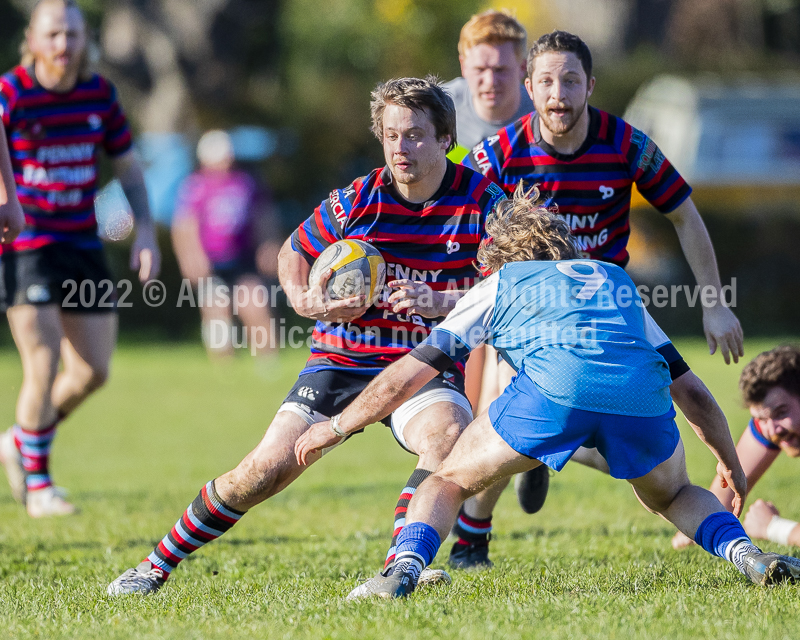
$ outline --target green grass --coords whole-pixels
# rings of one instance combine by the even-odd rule
[[[474,639],[521,637],[632,638],[800,638],[799,588],[760,589],[749,585],[733,568],[695,548],[678,554],[670,548],[671,526],[641,509],[627,485],[573,464],[551,481],[550,496],[541,514],[524,516],[509,489],[502,497],[494,519],[493,570],[475,574],[455,573],[452,588],[419,592],[406,602],[345,604],[342,598],[361,578],[374,574],[386,551],[395,499],[416,461],[396,445],[387,429],[377,425],[331,454],[286,491],[253,510],[228,534],[184,562],[163,590],[153,597],[107,598],[104,586],[125,569],[138,563],[177,519],[204,482],[231,468],[259,439],[303,362],[303,353],[283,353],[279,365],[260,375],[249,357],[224,366],[212,366],[198,347],[122,347],[115,357],[111,383],[72,417],[59,433],[53,458],[53,473],[83,511],[77,516],[59,520],[32,521],[0,485],[0,633],[1,637],[82,638],[225,638],[238,637],[385,638],[430,637]],[[721,403],[737,437],[748,419],[737,398],[736,382],[743,363],[725,368],[719,356],[710,359],[701,343],[683,341],[678,346]],[[770,498],[790,516],[800,515],[796,462],[780,458],[752,496]],[[0,351],[0,423],[10,424],[21,375],[15,351]],[[707,485],[715,469],[711,456],[681,422],[692,479]],[[749,342],[748,357],[775,344]]]

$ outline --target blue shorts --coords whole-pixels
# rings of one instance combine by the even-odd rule
[[[597,448],[609,464],[611,477],[629,479],[641,477],[672,456],[681,437],[674,420],[675,411],[673,406],[664,414],[656,417],[635,417],[576,409],[556,403],[544,396],[538,387],[524,372],[520,372],[497,400],[489,406],[489,416],[492,426],[505,442],[520,454],[539,460],[552,469],[560,471],[579,447]]]

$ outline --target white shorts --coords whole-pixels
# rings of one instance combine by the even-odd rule
[[[419,392],[396,409],[391,415],[391,430],[396,440],[403,448],[412,453],[417,454],[407,443],[404,436],[404,430],[410,421],[425,409],[439,402],[447,402],[458,405],[467,413],[471,422],[473,416],[471,407],[467,398],[456,390],[441,388]],[[309,426],[315,423],[328,420],[331,416],[326,416],[312,409],[307,405],[297,402],[284,402],[277,412],[288,411],[301,417]],[[342,443],[343,441],[322,451],[323,455]]]

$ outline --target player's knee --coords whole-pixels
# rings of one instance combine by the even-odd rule
[[[92,367],[89,371],[85,385],[86,391],[94,391],[102,387],[107,383],[110,373],[110,367],[107,365],[104,366]]]

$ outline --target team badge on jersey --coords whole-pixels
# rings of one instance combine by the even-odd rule
[[[33,284],[28,287],[26,291],[26,296],[29,302],[34,303],[42,303],[50,301],[50,291],[45,285],[39,284]]]
[[[97,114],[93,113],[88,116],[87,120],[90,127],[94,130],[99,129],[102,125],[102,118]]]

